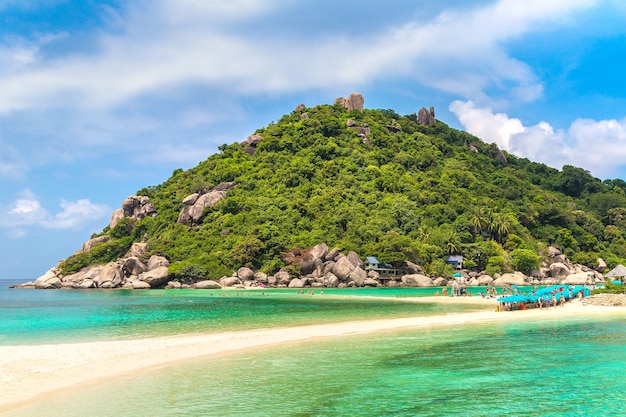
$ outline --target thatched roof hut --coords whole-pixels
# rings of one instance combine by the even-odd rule
[[[611,278],[625,278],[626,276],[626,268],[624,265],[620,264],[606,274],[606,277]]]

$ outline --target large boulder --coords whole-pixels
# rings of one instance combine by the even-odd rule
[[[107,235],[103,235],[105,236],[101,236],[93,238],[83,243],[82,248],[82,252],[88,252],[95,246],[100,243],[106,242],[110,240],[110,237]]]
[[[143,273],[139,275],[139,280],[145,282],[149,284],[151,288],[157,288],[161,287],[167,283],[169,279],[169,268],[165,266],[161,266],[157,268]]]
[[[58,278],[58,269],[55,267],[47,271],[41,276],[35,280],[34,285],[35,288],[40,289],[45,289],[52,288],[47,282],[56,278]]]
[[[152,255],[149,259],[147,263],[148,270],[152,270],[162,266],[168,267],[170,263],[169,262],[165,257],[156,255]]]
[[[501,276],[495,280],[492,284],[494,286],[501,286],[499,287],[506,286],[515,285],[520,286],[527,285],[524,277],[516,274],[506,273]]]
[[[340,257],[335,263],[332,269],[332,273],[340,279],[340,280],[345,281],[350,277],[350,275],[355,268],[355,264],[354,266],[347,257]]]
[[[491,276],[485,274],[478,277],[479,285],[482,286],[487,286],[492,285],[492,284],[494,280]]]
[[[147,265],[142,262],[136,257],[128,257],[123,262],[122,269],[125,276],[137,275],[137,276],[149,270],[148,269]]]
[[[333,288],[337,288],[339,285],[339,279],[333,274],[329,272],[329,273],[325,274],[323,280],[323,282],[326,287]]]
[[[593,273],[585,272],[570,274],[564,279],[562,283],[572,285],[581,285],[590,284],[595,282],[595,278]]]
[[[241,267],[237,272],[237,276],[243,281],[250,281],[254,280],[254,271],[247,267]]]
[[[150,284],[146,282],[137,280],[132,282],[131,285],[133,289],[148,289],[152,288]]]
[[[347,256],[347,257],[351,264],[355,266],[356,267],[363,267],[363,263],[361,259],[358,254],[352,251],[350,251]]]
[[[596,264],[595,268],[594,268],[597,272],[604,273],[608,267],[606,263],[602,258],[598,258]]]
[[[430,287],[434,286],[433,280],[430,278],[421,274],[409,274],[401,277],[401,280],[404,285],[408,287]]]
[[[289,282],[288,287],[291,288],[302,288],[305,286],[303,280],[299,278],[294,278]]]
[[[353,281],[357,286],[361,287],[365,285],[365,281],[367,280],[367,272],[360,267],[358,266],[353,269],[348,278],[348,280]]]
[[[568,266],[563,263],[559,262],[554,262],[556,263],[551,264],[549,268],[550,270],[550,275],[552,278],[556,278],[563,279],[568,275],[571,273],[571,272]]]
[[[223,288],[224,287],[231,287],[237,285],[241,285],[242,283],[240,279],[238,277],[234,276],[235,277],[224,277],[219,280],[219,284],[221,284]]]
[[[204,280],[194,283],[196,284],[192,284],[192,287],[198,289],[221,289],[222,287],[218,282],[211,280]]]
[[[276,278],[277,284],[281,284],[288,285],[291,280],[291,278],[289,274],[286,270],[281,268],[278,272],[275,273],[274,277]]]
[[[98,275],[94,280],[99,288],[115,288],[122,284],[124,278],[124,274],[120,265],[116,262],[112,262],[107,264],[100,270]]]
[[[433,285],[436,286],[447,286],[447,281],[446,279],[442,277],[438,277],[433,281]]]
[[[131,247],[129,254],[132,257],[139,257],[143,255],[147,252],[148,248],[148,244],[143,242],[134,242]]]

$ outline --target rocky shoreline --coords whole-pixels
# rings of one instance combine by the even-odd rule
[[[504,287],[511,286],[568,284],[577,285],[604,283],[604,278],[600,272],[582,265],[573,264],[555,248],[550,248],[549,257],[535,276],[528,276],[519,272],[489,275],[484,272],[461,270],[458,276],[452,278],[432,277],[424,274],[420,266],[408,261],[394,270],[374,269],[365,266],[360,255],[354,252],[342,253],[339,248],[330,249],[326,244],[322,243],[299,254],[292,262],[299,265],[300,274],[294,275],[283,269],[271,275],[245,267],[240,268],[231,276],[224,276],[216,280],[207,279],[188,284],[172,280],[169,271],[169,261],[161,256],[150,256],[147,262],[142,261],[148,250],[146,243],[134,243],[127,256],[105,265],[96,265],[84,268],[76,274],[63,275],[57,267],[52,268],[36,280],[15,287],[22,288],[50,289],[71,288],[81,289],[98,288],[122,288],[126,289],[177,288],[213,289],[226,288],[335,288],[358,287],[463,287],[488,286]],[[93,247],[96,238],[84,243],[82,251],[86,251]],[[599,268],[606,268],[604,261],[598,259]]]

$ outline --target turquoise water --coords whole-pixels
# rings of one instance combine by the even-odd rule
[[[296,290],[236,291],[172,290],[54,290],[8,289],[6,284],[0,291],[0,345],[37,344],[99,340],[124,339],[165,335],[223,331],[367,319],[439,314],[454,311],[476,310],[481,307],[466,305],[442,306],[435,304],[400,303],[382,299],[354,299],[354,295],[374,297],[398,297],[432,295],[433,289],[413,289],[403,292],[392,289],[351,290],[346,292],[326,290],[323,295],[298,295]]]
[[[0,415],[7,416],[284,416],[623,416],[626,396],[626,315],[622,312],[601,318],[558,318],[512,323],[508,322],[382,332],[286,344],[160,368],[53,397]],[[5,344],[113,338],[258,327],[325,321],[438,313],[468,307],[427,305],[371,299],[355,299],[347,294],[393,297],[431,295],[433,290],[355,290],[344,292],[325,291],[325,295],[295,295],[293,290],[257,292],[236,296],[237,292],[173,291],[57,291],[7,290],[0,287],[0,304]],[[24,334],[31,325],[37,337]]]

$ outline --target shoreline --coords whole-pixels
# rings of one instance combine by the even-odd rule
[[[0,412],[10,410],[60,393],[90,386],[119,377],[170,365],[195,360],[205,360],[257,348],[263,349],[273,345],[304,342],[321,338],[337,337],[403,329],[413,329],[520,320],[561,318],[566,317],[598,317],[610,314],[626,316],[626,309],[621,308],[584,305],[579,302],[571,302],[562,307],[517,311],[495,312],[496,300],[477,298],[477,304],[493,304],[494,310],[389,319],[381,319],[288,327],[260,329],[196,335],[170,336],[140,339],[25,346],[0,346],[0,379],[3,389],[0,393]],[[421,302],[464,303],[465,297],[420,297],[401,301]]]

